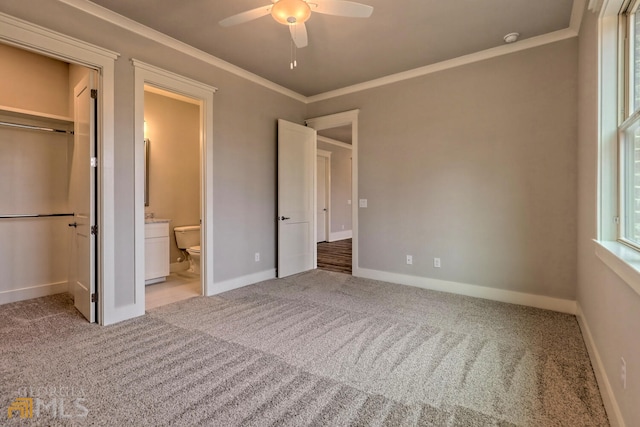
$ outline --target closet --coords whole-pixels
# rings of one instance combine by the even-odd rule
[[[0,44],[0,304],[69,291],[73,293],[73,287],[69,286],[70,280],[82,266],[76,265],[77,237],[73,226],[74,218],[73,189],[84,184],[74,181],[78,160],[74,143],[74,86],[94,72],[84,67],[73,65],[27,51]]]

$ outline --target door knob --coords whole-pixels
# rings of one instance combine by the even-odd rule
[[[78,222],[75,222],[67,225],[70,227],[72,227],[76,228],[78,224],[76,223]]]
[[[291,219],[292,218],[288,217],[283,216],[277,219],[281,220],[282,220],[282,221]]]

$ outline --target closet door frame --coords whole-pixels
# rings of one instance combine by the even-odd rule
[[[136,316],[135,305],[115,306],[115,262],[114,175],[114,100],[115,60],[119,57],[118,53],[105,49],[5,14],[0,13],[0,42],[19,48],[92,69],[98,71],[98,98],[97,137],[98,141],[97,156],[98,163],[97,178],[98,183],[96,197],[98,201],[97,219],[98,233],[98,249],[96,288],[98,295],[98,324],[105,325],[114,323]]]

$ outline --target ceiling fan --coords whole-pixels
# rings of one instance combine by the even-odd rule
[[[324,14],[347,17],[364,18],[370,17],[373,11],[372,6],[345,0],[272,0],[273,4],[267,5],[240,13],[224,19],[218,23],[222,26],[227,27],[250,21],[271,14],[276,21],[289,27],[291,36],[296,47],[301,48],[308,45],[308,38],[305,23],[309,18],[312,11]]]

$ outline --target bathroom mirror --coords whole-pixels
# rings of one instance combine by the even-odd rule
[[[147,137],[144,140],[144,152],[145,170],[144,168],[145,177],[144,184],[145,182],[144,195],[144,203],[145,207],[149,207],[149,159],[150,141]]]

